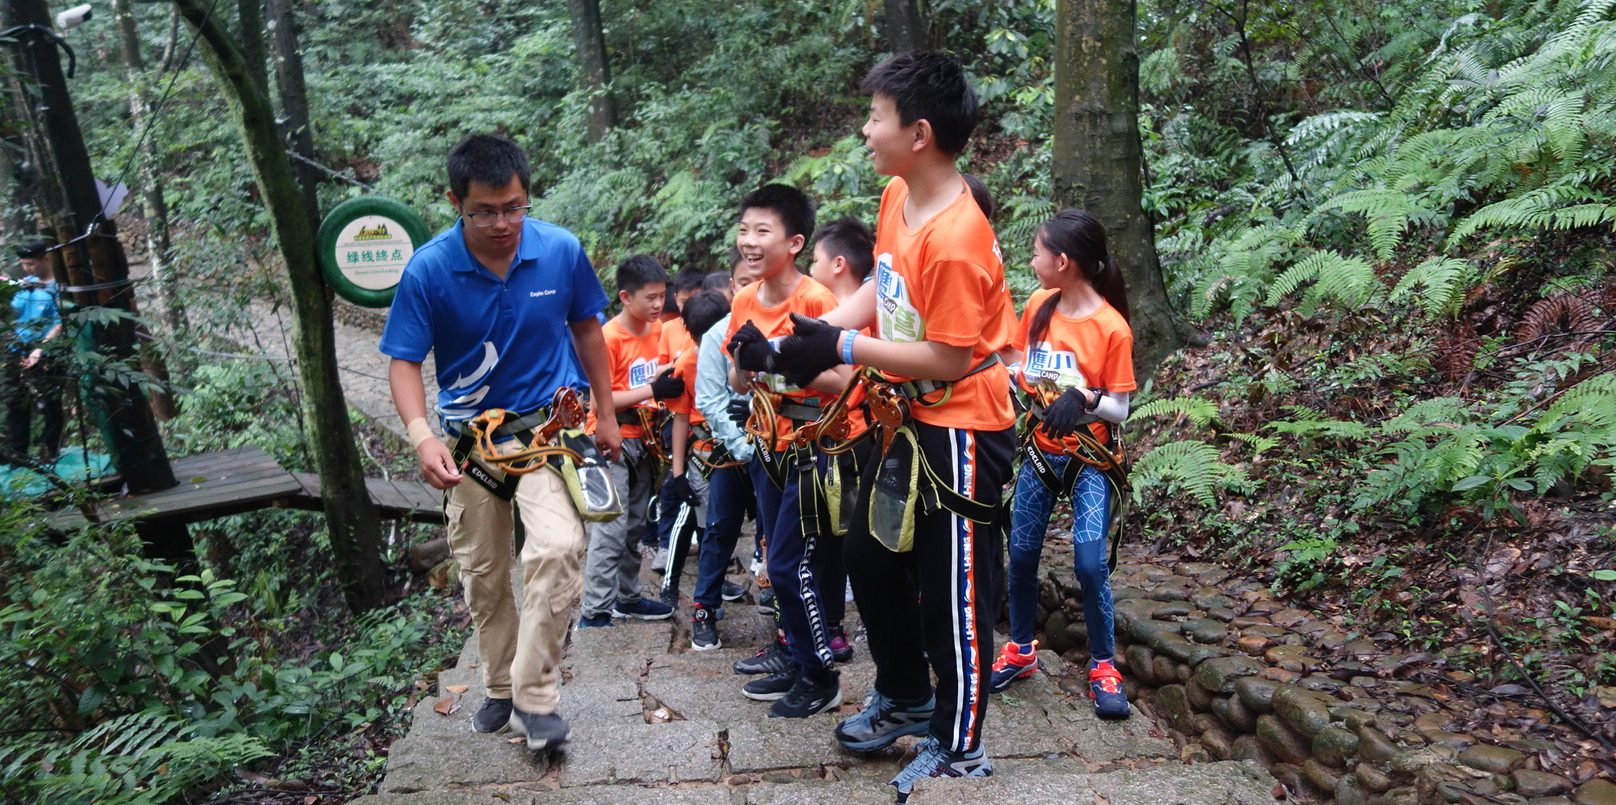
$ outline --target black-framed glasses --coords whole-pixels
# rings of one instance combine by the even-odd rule
[[[513,224],[521,222],[526,216],[532,204],[513,207],[502,211],[484,211],[462,212],[463,217],[477,228],[489,228],[502,218],[505,222]]]

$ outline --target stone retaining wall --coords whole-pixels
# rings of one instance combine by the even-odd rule
[[[1160,564],[1124,563],[1113,578],[1118,659],[1130,698],[1170,725],[1184,761],[1255,760],[1266,767],[1296,798],[1354,803],[1503,802],[1616,804],[1616,785],[1601,777],[1576,786],[1568,778],[1539,770],[1536,749],[1549,747],[1539,740],[1483,741],[1478,736],[1448,731],[1455,707],[1473,706],[1431,686],[1397,677],[1402,660],[1313,616],[1278,602],[1258,583],[1230,579],[1229,571],[1210,564],[1146,559]],[[1048,573],[1042,584],[1039,617],[1041,646],[1082,662],[1088,651],[1079,591],[1070,569]]]

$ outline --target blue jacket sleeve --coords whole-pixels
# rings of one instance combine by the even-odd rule
[[[716,439],[722,443],[737,460],[749,460],[752,454],[752,445],[744,430],[735,424],[728,412],[729,402],[737,397],[731,390],[728,382],[729,362],[722,348],[723,334],[727,328],[728,317],[708,330],[701,340],[699,351],[694,397],[695,404],[706,419]]]

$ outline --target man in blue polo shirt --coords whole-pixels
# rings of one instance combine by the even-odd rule
[[[486,699],[471,721],[478,732],[512,730],[525,736],[530,749],[550,748],[567,740],[571,731],[558,713],[560,660],[571,617],[582,591],[581,568],[587,545],[583,523],[559,474],[545,470],[521,476],[509,501],[462,475],[447,444],[428,425],[421,366],[429,351],[435,355],[439,391],[436,409],[446,434],[457,437],[464,422],[486,409],[501,408],[520,415],[546,407],[559,387],[588,385],[593,401],[613,399],[598,315],[608,300],[576,236],[560,227],[528,217],[530,169],[523,151],[506,137],[473,134],[456,145],[448,156],[449,199],[461,218],[414,253],[402,276],[379,346],[390,358],[390,388],[428,484],[446,490],[448,536],[478,635]],[[514,503],[526,528],[521,554],[522,600],[516,602],[510,585]],[[614,460],[621,445],[614,415],[598,416],[595,438],[605,457]]]
[[[59,450],[64,420],[62,401],[62,379],[47,352],[47,344],[62,332],[62,324],[58,309],[58,291],[47,256],[48,246],[43,240],[32,239],[17,247],[21,271],[18,289],[11,298],[12,330],[5,356],[6,437],[8,447],[20,459],[29,457],[33,412],[37,406],[42,415],[43,426],[40,456],[48,465],[54,463]]]

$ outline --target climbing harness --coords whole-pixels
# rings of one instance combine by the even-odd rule
[[[614,519],[624,511],[621,500],[593,440],[583,429],[586,409],[577,390],[562,386],[553,395],[551,405],[521,416],[502,409],[489,409],[464,422],[452,454],[464,473],[504,501],[513,498],[520,477],[546,467],[556,471],[564,481],[582,519],[594,522]],[[515,443],[502,447],[495,439],[512,439]]]
[[[1047,380],[1039,380],[1027,391],[1027,413],[1022,417],[1020,454],[1023,464],[1031,467],[1040,481],[1051,494],[1070,499],[1078,477],[1085,467],[1093,467],[1104,476],[1110,488],[1112,503],[1107,526],[1109,549],[1108,566],[1114,571],[1129,506],[1128,491],[1129,460],[1125,449],[1121,424],[1107,423],[1107,440],[1103,442],[1095,437],[1088,425],[1097,419],[1082,423],[1068,438],[1076,444],[1065,453],[1070,457],[1063,472],[1057,472],[1033,438],[1034,433],[1041,424],[1045,410],[1063,391]]]

